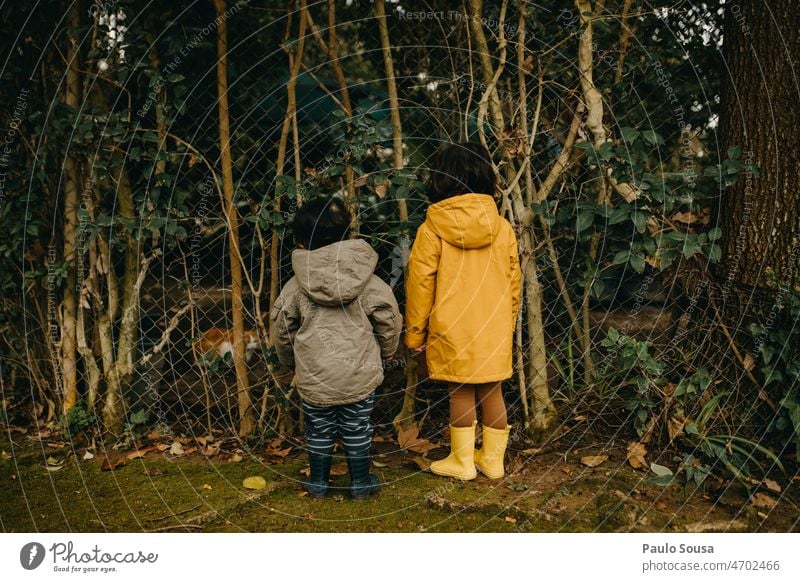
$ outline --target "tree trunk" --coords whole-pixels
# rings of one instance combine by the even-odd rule
[[[741,147],[741,160],[759,166],[760,174],[742,173],[736,184],[723,192],[719,218],[723,234],[723,258],[719,265],[726,295],[736,286],[750,289],[767,286],[766,274],[770,269],[777,277],[779,284],[793,286],[800,284],[800,150],[797,146],[800,121],[797,111],[800,93],[797,81],[797,71],[800,64],[800,4],[795,0],[775,0],[769,3],[769,10],[761,0],[741,0],[726,3],[725,10],[723,52],[729,73],[723,81],[720,127],[721,152],[733,146]]]
[[[67,263],[67,276],[63,294],[61,332],[61,369],[62,409],[63,414],[67,414],[76,403],[78,398],[77,383],[76,343],[77,307],[77,232],[78,222],[77,213],[79,202],[80,176],[77,160],[72,152],[68,152],[64,162],[65,183],[64,188],[64,214],[63,245],[64,259]],[[75,113],[79,111],[81,95],[79,65],[80,47],[75,31],[80,25],[81,8],[79,2],[73,2],[69,8],[68,19],[71,32],[68,39],[66,89],[65,104]]]
[[[233,332],[233,358],[237,384],[237,395],[239,418],[239,437],[246,437],[252,433],[254,426],[249,390],[248,372],[245,360],[244,327],[242,292],[242,277],[240,261],[240,245],[238,225],[238,212],[234,203],[234,190],[230,139],[227,69],[227,23],[225,18],[226,4],[225,0],[214,0],[217,17],[217,77],[220,151],[229,239],[229,256],[231,275],[231,301]]]
[[[525,319],[529,343],[528,349],[529,367],[527,378],[531,389],[523,391],[532,399],[531,413],[526,428],[527,434],[538,441],[544,440],[557,424],[558,414],[549,393],[544,331],[541,306],[541,286],[538,280],[534,260],[534,249],[532,229],[533,214],[525,203],[522,192],[514,178],[517,173],[515,161],[500,138],[499,143],[506,165],[507,182],[513,185],[510,193],[512,210],[520,232],[519,239],[521,255],[523,300],[528,315]],[[482,22],[483,0],[470,0],[470,25],[486,88],[489,109],[496,136],[504,136],[506,125],[497,95],[496,86],[498,73],[493,66]],[[498,29],[502,31],[502,22]]]
[[[375,0],[375,11],[378,19],[379,33],[387,82],[387,91],[389,103],[392,128],[393,144],[393,167],[398,170],[403,167],[403,150],[402,131],[397,90],[384,0]],[[406,359],[406,384],[402,406],[400,411],[393,420],[393,425],[398,432],[409,429],[415,424],[416,400],[416,393],[418,381],[416,360],[408,353]],[[409,253],[409,241],[407,233],[408,215],[407,202],[401,196],[398,200],[398,211],[402,229],[400,237],[401,254],[405,280],[407,273],[407,269]]]

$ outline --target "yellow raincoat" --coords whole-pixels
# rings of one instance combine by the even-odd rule
[[[504,380],[512,376],[512,337],[519,307],[521,278],[516,237],[510,224],[499,215],[493,197],[483,194],[465,194],[446,199],[428,207],[425,221],[419,228],[411,251],[406,286],[406,332],[404,342],[409,348],[418,349],[426,344],[426,358],[430,379],[463,383],[484,383]]]

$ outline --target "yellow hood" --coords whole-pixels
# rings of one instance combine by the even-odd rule
[[[427,210],[426,220],[436,235],[450,244],[465,249],[475,249],[489,246],[496,238],[500,229],[500,217],[493,199],[491,195],[470,193],[452,197],[432,205]]]

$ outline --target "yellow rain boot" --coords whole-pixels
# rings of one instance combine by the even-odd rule
[[[433,462],[430,467],[431,472],[437,475],[451,477],[462,480],[471,480],[476,478],[477,474],[474,461],[475,432],[477,422],[474,422],[470,427],[460,427],[450,426],[451,451],[449,456],[442,460]]]
[[[501,479],[504,475],[504,456],[507,446],[508,439],[511,426],[507,426],[506,429],[494,429],[483,425],[483,444],[481,449],[474,452],[474,462],[477,469],[483,474],[490,479]]]

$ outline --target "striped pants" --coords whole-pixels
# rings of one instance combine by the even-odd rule
[[[330,455],[337,437],[341,438],[342,444],[349,460],[364,459],[368,458],[369,450],[372,441],[373,429],[370,418],[374,402],[374,391],[366,399],[351,404],[321,407],[304,402],[303,407],[305,415],[305,429],[309,454]]]

